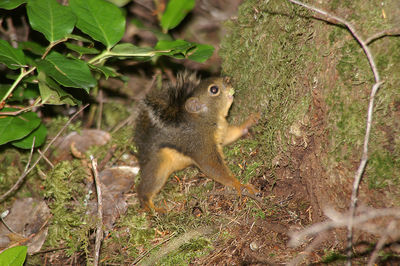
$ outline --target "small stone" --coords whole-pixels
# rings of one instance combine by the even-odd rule
[[[252,241],[254,242],[250,243],[250,249],[253,251],[257,251],[259,248],[259,246],[256,241]]]

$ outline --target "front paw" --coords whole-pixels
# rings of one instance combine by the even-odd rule
[[[251,114],[243,125],[243,134],[247,134],[250,127],[257,123],[259,120],[261,116],[260,112]]]

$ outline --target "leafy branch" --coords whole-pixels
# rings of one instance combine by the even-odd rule
[[[18,47],[14,47],[4,40],[0,40],[0,63],[5,64],[9,70],[7,78],[12,80],[12,84],[0,84],[0,145],[8,143],[20,148],[29,149],[33,138],[36,137],[35,148],[44,143],[47,132],[37,114],[32,111],[33,107],[44,105],[60,105],[65,104],[74,105],[82,103],[71,94],[71,88],[81,89],[88,94],[92,89],[97,87],[98,80],[103,77],[123,76],[117,70],[106,65],[108,59],[148,60],[162,56],[167,56],[179,59],[189,59],[199,62],[203,62],[211,56],[214,50],[213,46],[188,42],[183,40],[159,40],[155,47],[139,47],[129,43],[120,43],[125,32],[126,18],[122,9],[107,0],[70,0],[68,6],[62,5],[55,0],[18,0],[14,1],[0,1],[0,9],[10,10],[7,14],[11,16],[14,9],[24,4],[31,29],[41,33],[49,43],[46,48],[33,41],[24,42],[16,40]],[[165,33],[177,26],[194,6],[194,0],[170,0],[165,11],[161,16],[160,26]],[[26,106],[26,101],[35,98],[33,106]],[[66,46],[55,51],[54,47],[62,43]],[[18,91],[23,96],[18,99],[14,95]],[[11,73],[16,70],[20,71],[17,77]],[[96,47],[104,47],[102,50]]]

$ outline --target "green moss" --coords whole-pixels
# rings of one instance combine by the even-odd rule
[[[45,189],[45,195],[49,202],[50,209],[53,216],[49,223],[49,233],[46,241],[48,245],[54,247],[67,246],[66,254],[71,255],[75,252],[82,251],[89,255],[88,249],[90,229],[94,227],[89,221],[86,211],[85,195],[86,196],[84,181],[87,175],[80,161],[75,160],[71,162],[66,161],[59,163],[48,175],[44,183]]]
[[[278,1],[246,1],[240,6],[238,19],[226,23],[229,33],[226,38],[222,41],[220,53],[223,60],[223,70],[226,75],[233,77],[234,86],[236,90],[235,99],[231,112],[232,122],[237,123],[242,122],[251,112],[261,112],[261,118],[258,125],[254,127],[252,136],[228,147],[233,153],[245,158],[247,164],[251,166],[249,176],[258,167],[271,168],[273,159],[280,150],[285,150],[288,142],[286,133],[293,122],[302,119],[306,112],[309,105],[310,95],[308,91],[303,91],[304,70],[313,58],[312,37],[313,30],[310,21],[303,16],[308,13],[290,3]],[[247,156],[250,147],[253,151],[258,150],[257,156],[253,157]],[[228,160],[230,155],[228,151],[227,156]],[[244,148],[246,152],[240,153]],[[246,182],[250,177],[245,177]],[[277,139],[283,140],[279,143]]]
[[[346,259],[346,255],[341,254],[336,252],[337,251],[329,251],[323,256],[322,261],[324,263],[330,263],[337,262],[341,261],[342,262]]]
[[[392,153],[384,150],[378,150],[371,155],[369,161],[368,169],[370,173],[369,180],[369,184],[370,188],[382,188],[387,186],[388,184],[398,186],[400,179],[397,173],[400,168],[400,157],[394,157]]]
[[[55,136],[65,125],[69,119],[69,117],[63,116],[59,116],[57,117],[52,119],[50,124],[49,122],[46,126],[48,130],[48,136]],[[69,124],[67,128],[63,133],[63,135],[70,133],[68,132],[76,131],[80,131],[82,127],[82,121],[78,120],[77,120],[72,123]]]
[[[167,256],[158,262],[157,261],[157,265],[190,265],[190,262],[194,259],[202,256],[209,253],[212,249],[211,242],[207,239],[202,237],[198,237],[200,238],[191,239],[186,243],[182,245],[175,251],[171,253]]]
[[[22,174],[27,163],[28,163],[30,152],[29,150],[21,150],[10,147],[5,147],[1,150],[0,159],[0,193],[3,194],[7,192],[17,181]],[[23,185],[17,190],[10,195],[5,201],[5,205],[4,207],[15,200],[15,198],[26,197],[32,196],[33,187],[38,188],[40,187],[40,180],[38,180],[35,169],[24,179],[24,183],[29,185]],[[34,154],[31,161],[35,161],[38,155]]]
[[[326,102],[328,106],[328,128],[331,139],[329,146],[330,155],[334,161],[350,168],[356,162],[360,160],[366,125],[366,116],[370,92],[374,81],[372,71],[364,53],[359,45],[351,36],[347,30],[340,27],[332,26],[331,32],[326,34],[331,41],[329,49],[333,49],[337,60],[336,69],[339,77],[333,89],[327,92]],[[382,188],[390,184],[398,184],[398,179],[395,173],[400,172],[400,166],[399,162],[400,152],[396,147],[396,137],[400,132],[400,125],[395,122],[398,116],[397,112],[394,107],[399,100],[399,89],[400,79],[398,72],[400,65],[400,40],[393,38],[383,38],[374,42],[370,47],[382,79],[385,83],[376,96],[374,117],[370,142],[370,156],[366,174],[370,188]],[[376,7],[372,2],[358,1],[353,1],[350,6],[340,4],[342,8],[349,7],[352,11],[351,20],[365,37],[386,28],[394,28],[396,23],[390,14],[394,12],[385,6],[392,6],[393,1],[388,1],[382,9]],[[385,20],[382,16],[383,8],[388,15]]]
[[[111,102],[107,103],[104,103],[103,108],[104,126],[108,127],[106,128],[111,128],[115,126],[129,116],[129,113],[126,107],[126,106],[121,103],[115,102]]]

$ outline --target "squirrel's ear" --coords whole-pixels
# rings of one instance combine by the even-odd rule
[[[201,111],[205,108],[206,108],[206,105],[201,102],[200,101],[197,97],[190,97],[185,103],[185,109],[190,113],[197,113]]]

